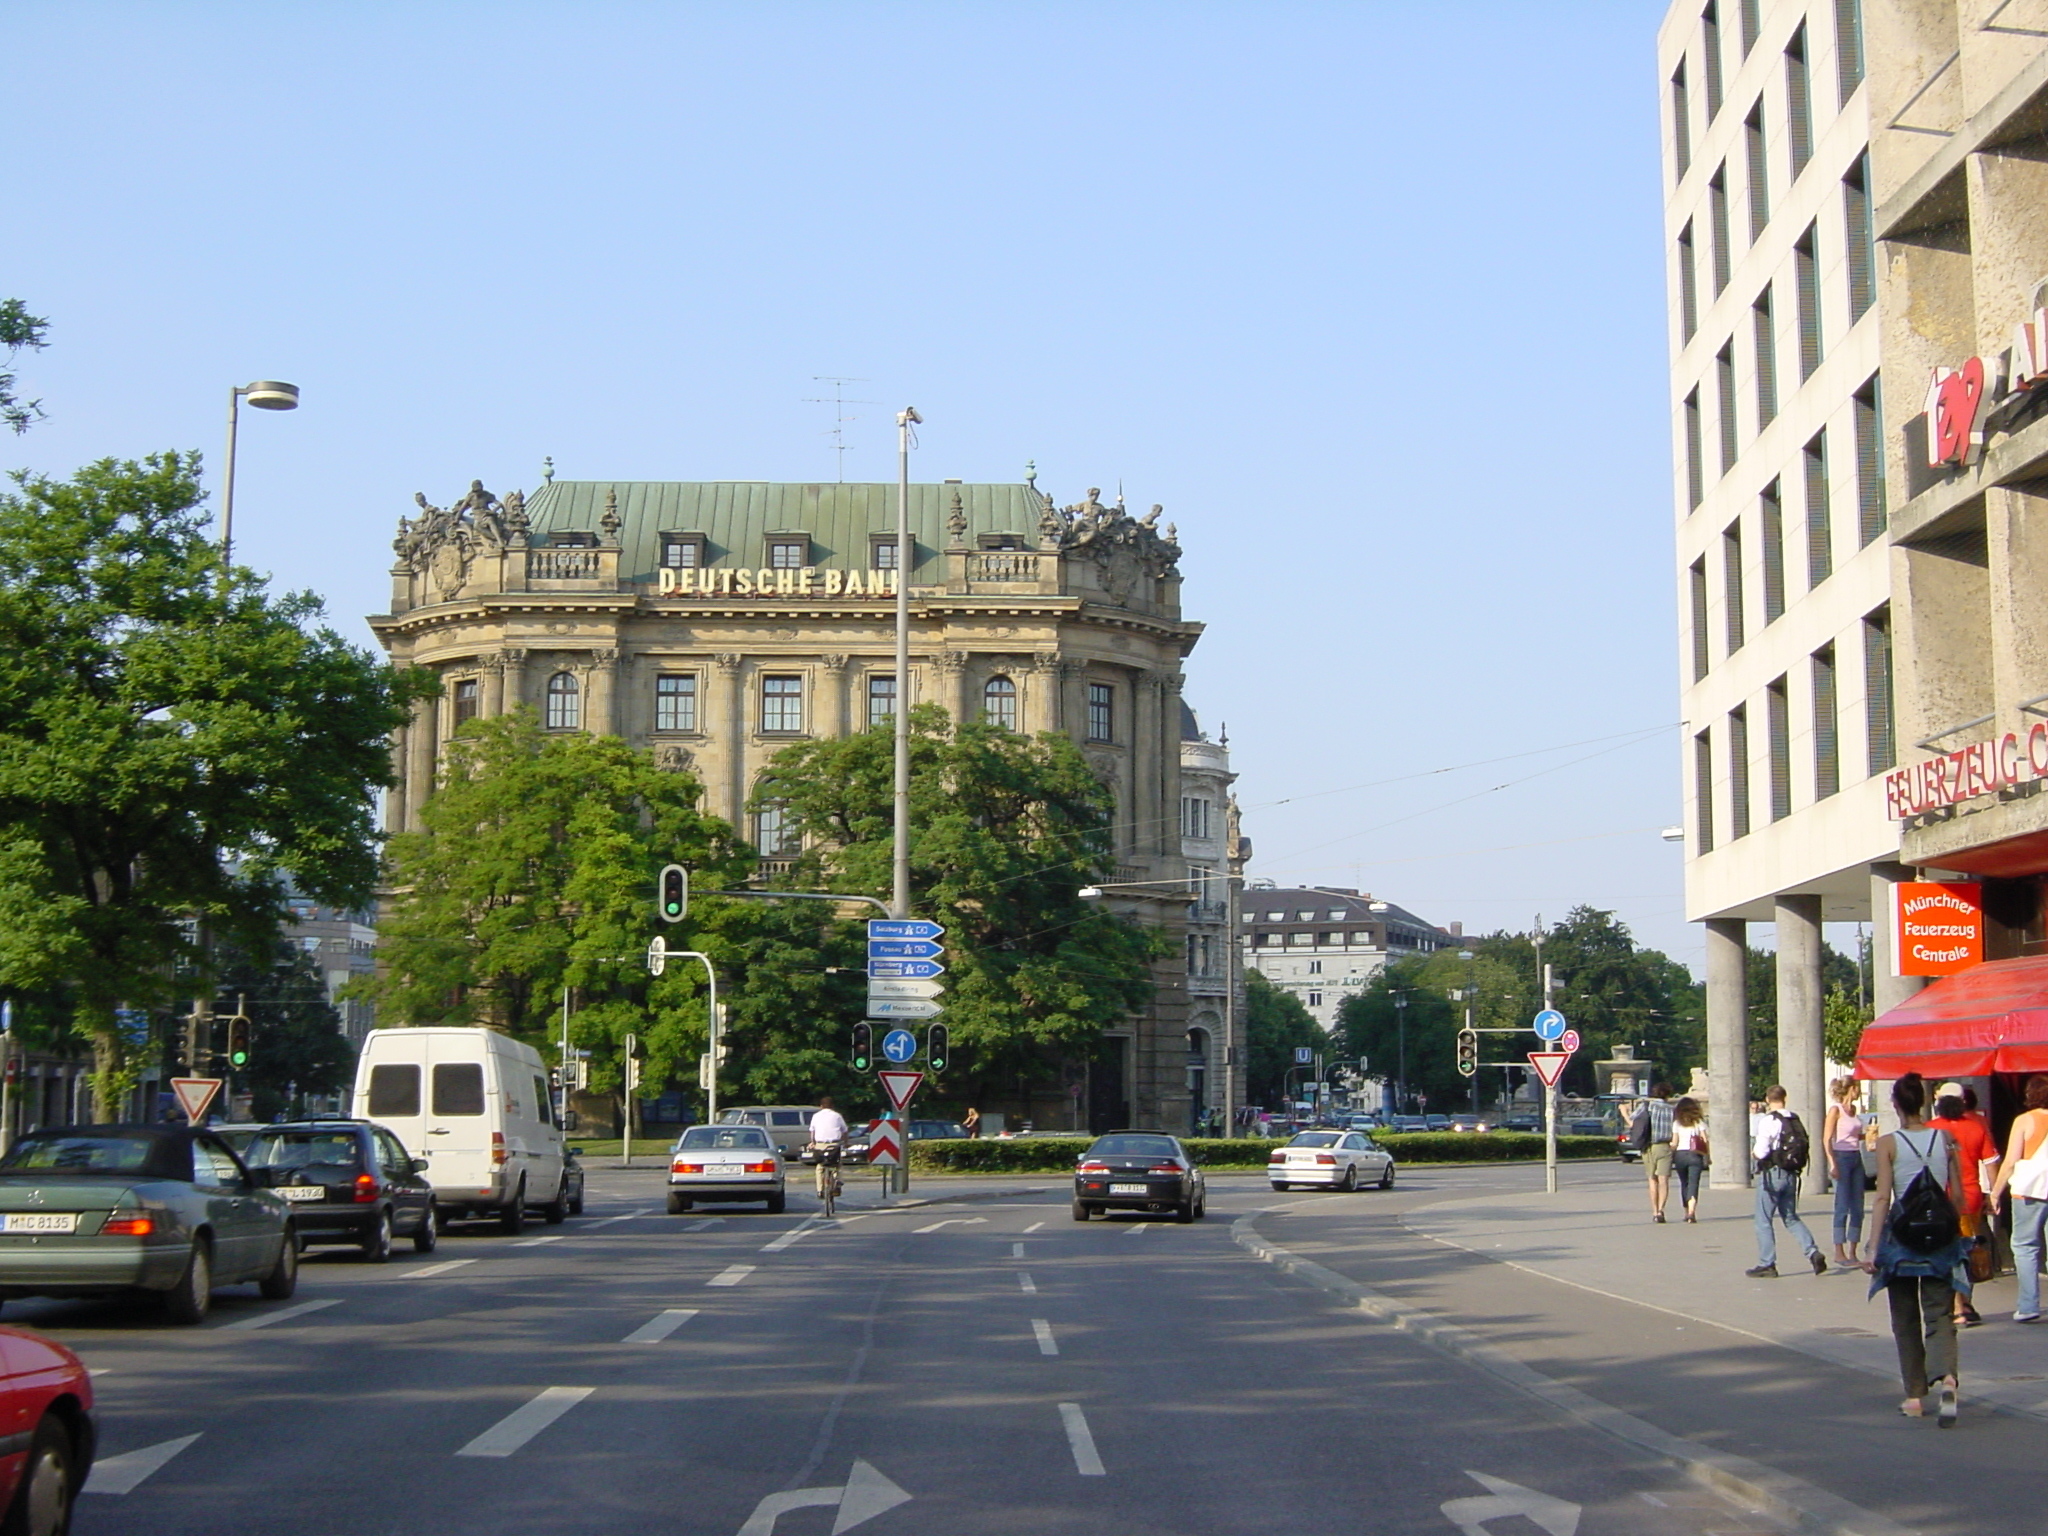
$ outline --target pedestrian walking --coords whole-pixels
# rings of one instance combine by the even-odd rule
[[[1705,1118],[1697,1101],[1688,1096],[1679,1099],[1672,1107],[1673,1130],[1670,1144],[1673,1150],[1673,1173],[1677,1180],[1686,1223],[1697,1223],[1697,1205],[1702,1177],[1711,1160]]]
[[[966,1135],[970,1140],[980,1137],[980,1118],[978,1108],[970,1106],[966,1111],[962,1121],[962,1125]]]
[[[1899,1411],[1907,1417],[1921,1418],[1929,1391],[1937,1392],[1940,1427],[1953,1428],[1958,1414],[1959,1383],[1956,1330],[1951,1306],[1958,1287],[1967,1295],[1970,1281],[1962,1266],[1964,1245],[1958,1215],[1962,1208],[1963,1184],[1954,1140],[1925,1120],[1926,1084],[1918,1073],[1907,1073],[1894,1084],[1892,1097],[1900,1128],[1879,1138],[1873,1214],[1873,1257],[1862,1266],[1874,1277],[1869,1295],[1886,1289],[1905,1396]]]
[[[1639,1107],[1631,1127],[1631,1139],[1639,1148],[1647,1177],[1653,1223],[1665,1224],[1669,1180],[1673,1165],[1671,1088],[1667,1082],[1652,1085],[1649,1097]]]
[[[1868,1183],[1863,1161],[1865,1126],[1858,1104],[1859,1088],[1856,1078],[1844,1075],[1830,1083],[1831,1099],[1824,1127],[1823,1143],[1831,1160],[1835,1185],[1832,1235],[1835,1262],[1845,1265],[1860,1265],[1859,1249],[1864,1219],[1864,1201]]]
[[[2041,1321],[2039,1274],[2042,1266],[2044,1224],[2048,1224],[2048,1075],[2030,1075],[2023,1087],[2024,1112],[2013,1121],[2007,1147],[1988,1195],[1992,1209],[2009,1186],[2015,1198],[2012,1216],[2012,1248],[2019,1285],[2013,1322],[2031,1324]]]
[[[1969,1114],[1962,1086],[1950,1081],[1936,1090],[1935,1113],[1928,1123],[1948,1135],[1955,1148],[1962,1199],[1959,1209],[1959,1227],[1966,1255],[1988,1232],[1985,1171],[1999,1161],[1994,1137],[1980,1119]],[[1967,1328],[1977,1326],[1983,1321],[1963,1290],[1956,1291],[1954,1310],[1956,1321]],[[1982,1277],[1989,1278],[1988,1267]]]
[[[1766,1091],[1763,1112],[1752,1121],[1751,1155],[1757,1176],[1754,1217],[1759,1259],[1756,1266],[1744,1272],[1751,1278],[1777,1278],[1775,1222],[1781,1222],[1800,1245],[1816,1276],[1826,1272],[1828,1262],[1797,1212],[1798,1183],[1810,1157],[1810,1138],[1798,1116],[1786,1108],[1787,1090],[1776,1084]]]

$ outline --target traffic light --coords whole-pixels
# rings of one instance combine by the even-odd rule
[[[251,1026],[248,1017],[239,1015],[229,1020],[229,1039],[228,1060],[233,1069],[241,1069],[248,1065],[250,1057]]]
[[[944,1071],[949,1053],[949,1027],[940,1023],[933,1023],[928,1030],[926,1047],[927,1069],[934,1073]]]
[[[688,872],[682,865],[670,864],[662,869],[658,884],[657,914],[661,921],[672,923],[684,919],[688,905]]]
[[[868,1071],[872,1064],[872,1026],[863,1022],[853,1026],[850,1056],[850,1063],[855,1071]]]
[[[1461,1074],[1469,1077],[1475,1074],[1478,1068],[1478,1035],[1473,1029],[1465,1028],[1458,1032],[1456,1063],[1457,1069]]]

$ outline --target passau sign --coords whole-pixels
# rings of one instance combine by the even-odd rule
[[[2013,732],[1887,772],[1883,781],[1887,818],[1897,820],[1949,806],[2023,784],[2048,779],[2048,720],[2033,723],[2024,733]]]

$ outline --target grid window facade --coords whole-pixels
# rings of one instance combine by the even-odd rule
[[[781,734],[797,734],[803,732],[803,685],[801,676],[782,674],[768,674],[761,679],[761,728],[764,733]]]
[[[1745,119],[1744,130],[1751,243],[1760,238],[1769,220],[1769,201],[1766,136],[1762,103],[1759,99]]]
[[[1759,0],[1738,0],[1741,47],[1745,58],[1755,46],[1760,32],[1760,9]]]
[[[1720,112],[1723,99],[1723,75],[1721,37],[1717,4],[1710,0],[1702,11],[1702,60],[1705,82],[1707,115],[1710,121]]]
[[[698,680],[695,674],[662,674],[655,679],[655,730],[666,732],[695,732],[698,728]]]
[[[1887,500],[1882,461],[1882,431],[1879,380],[1873,376],[1852,398],[1857,481],[1859,542],[1866,547],[1884,534],[1888,522]]]
[[[1088,683],[1086,693],[1086,740],[1106,743],[1114,741],[1114,686],[1102,683]]]
[[[1736,379],[1732,341],[1716,354],[1717,406],[1721,472],[1724,476],[1733,469],[1739,450]]]
[[[1012,679],[1005,676],[989,678],[983,689],[983,719],[988,723],[1010,731],[1016,731],[1018,716],[1016,686]]]
[[[1775,418],[1778,410],[1778,396],[1775,330],[1771,289],[1767,284],[1752,306],[1752,324],[1755,359],[1755,381],[1759,432]]]
[[[1749,768],[1749,728],[1746,704],[1731,710],[1726,718],[1728,727],[1730,839],[1741,839],[1751,831]]]
[[[577,680],[571,673],[559,672],[550,677],[545,689],[544,723],[548,730],[572,730],[580,728],[580,688]]]
[[[1815,794],[1816,800],[1828,798],[1840,791],[1840,773],[1836,662],[1834,647],[1829,644],[1811,657]]]
[[[1779,481],[1773,480],[1765,489],[1760,500],[1759,519],[1763,609],[1764,622],[1767,626],[1784,615],[1786,604],[1784,557],[1783,518]]]
[[[1787,135],[1792,176],[1796,179],[1810,159],[1812,151],[1811,73],[1807,57],[1806,28],[1803,21],[1793,34],[1785,52],[1785,75],[1787,104]]]
[[[1213,814],[1213,802],[1203,797],[1181,797],[1181,836],[1193,839],[1207,839],[1212,836]]]
[[[1708,603],[1709,585],[1705,558],[1693,562],[1689,570],[1689,586],[1693,680],[1703,680],[1710,668]]]
[[[1818,587],[1832,572],[1832,538],[1830,496],[1827,463],[1826,433],[1824,429],[1805,445],[1803,452],[1805,517],[1809,588]]]
[[[1869,165],[1867,152],[1858,158],[1843,182],[1846,249],[1845,253],[1849,283],[1850,315],[1852,323],[1870,309],[1875,301],[1875,242],[1869,188]]]
[[[1726,186],[1726,164],[1716,170],[1709,183],[1709,209],[1712,239],[1713,292],[1717,297],[1726,287],[1729,280],[1732,259]]]
[[[1892,645],[1888,606],[1874,611],[1863,620],[1866,710],[1866,749],[1867,771],[1873,775],[1894,768],[1896,761]]]
[[[1740,521],[1729,525],[1722,537],[1725,614],[1725,638],[1727,650],[1731,656],[1745,644],[1743,548]]]
[[[867,725],[872,728],[886,724],[892,720],[895,714],[897,693],[896,678],[892,675],[871,675],[867,679]]]
[[[1787,678],[1782,676],[1769,685],[1766,691],[1770,818],[1774,822],[1788,817],[1792,810],[1789,688]]]
[[[477,717],[479,710],[479,685],[477,679],[459,679],[454,686],[452,704],[453,724],[458,726]]]
[[[1674,161],[1676,178],[1683,178],[1691,165],[1691,129],[1689,92],[1685,61],[1681,59],[1670,81],[1670,96],[1674,133]]]
[[[1861,0],[1836,0],[1834,5],[1839,94],[1839,101],[1845,106],[1864,78],[1864,44]]]
[[[1698,508],[1704,496],[1703,439],[1699,393],[1695,388],[1687,394],[1683,403],[1683,417],[1685,464],[1689,508]]]
[[[1710,731],[1702,731],[1694,737],[1695,822],[1695,847],[1698,854],[1703,855],[1712,851],[1715,845],[1715,810],[1713,790],[1713,757]]]
[[[1810,225],[1794,245],[1795,287],[1801,380],[1809,379],[1819,366],[1822,355],[1819,274],[1817,258],[1817,230]]]
[[[1696,332],[1698,324],[1698,303],[1697,262],[1692,225],[1689,221],[1682,229],[1678,237],[1678,256],[1681,311],[1682,339],[1689,341]]]

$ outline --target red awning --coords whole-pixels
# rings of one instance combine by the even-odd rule
[[[1891,1081],[1912,1070],[1931,1078],[2048,1071],[2048,956],[1993,961],[1935,981],[1904,1003],[1875,1019],[1861,1036],[1854,1070],[1859,1078]]]

